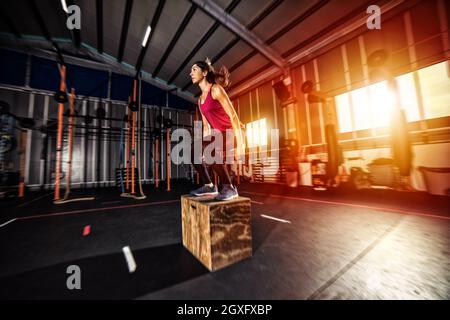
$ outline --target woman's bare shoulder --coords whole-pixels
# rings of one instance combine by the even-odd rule
[[[214,99],[218,99],[220,97],[226,96],[226,94],[225,90],[221,85],[217,84],[213,84],[211,88],[211,92],[212,96]]]

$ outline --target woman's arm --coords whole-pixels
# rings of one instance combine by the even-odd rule
[[[202,130],[203,138],[207,137],[210,133],[210,128],[209,124],[207,120],[201,111],[200,104],[200,98],[198,101],[198,108],[202,118]]]
[[[211,89],[212,98],[220,102],[225,111],[230,118],[234,133],[237,142],[236,155],[239,157],[245,154],[245,145],[244,140],[241,123],[233,106],[227,94],[222,86],[214,84]]]

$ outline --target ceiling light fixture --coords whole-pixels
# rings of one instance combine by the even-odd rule
[[[66,0],[61,0],[61,4],[63,8],[63,9],[67,14],[68,12],[68,8],[66,2]]]
[[[147,26],[147,28],[142,44],[143,47],[146,47],[149,36],[151,31],[151,27],[149,26]]]

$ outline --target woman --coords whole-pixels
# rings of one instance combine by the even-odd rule
[[[243,155],[244,145],[242,131],[242,126],[227,94],[224,88],[228,87],[228,80],[229,74],[227,69],[223,66],[217,73],[214,69],[208,59],[205,61],[197,61],[192,65],[190,75],[193,83],[198,85],[202,92],[198,102],[199,108],[202,115],[203,129],[203,137],[205,138],[208,134],[208,126],[221,132],[223,139],[223,150],[225,150],[226,144],[226,130],[233,130],[236,142],[235,155],[239,158]],[[222,155],[223,163],[216,163],[212,164],[212,169],[218,176],[223,187],[219,195],[217,187],[213,183],[203,158],[193,162],[194,167],[199,174],[203,184],[203,186],[191,192],[191,194],[196,196],[211,195],[217,195],[216,200],[229,200],[238,197],[238,193],[236,188],[232,183],[225,161],[225,156],[226,152],[222,151]],[[203,144],[203,150],[208,143],[210,139],[206,138],[207,142]]]

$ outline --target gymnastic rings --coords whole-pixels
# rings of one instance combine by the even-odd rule
[[[54,100],[59,103],[67,103],[68,99],[67,95],[65,91],[64,91],[59,90],[55,92],[54,96]]]

